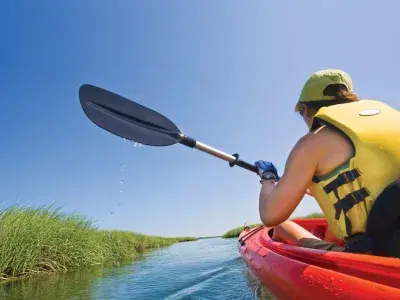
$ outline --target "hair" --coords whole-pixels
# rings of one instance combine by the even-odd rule
[[[333,84],[328,86],[324,89],[323,94],[325,96],[332,96],[336,99],[328,100],[324,100],[308,102],[303,102],[299,101],[295,107],[295,111],[300,113],[302,115],[304,111],[304,104],[307,108],[307,117],[311,117],[315,115],[321,107],[347,103],[358,101],[361,99],[353,92],[349,92],[346,86],[342,84]]]

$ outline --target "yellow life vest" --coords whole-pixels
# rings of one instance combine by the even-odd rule
[[[345,239],[353,234],[364,233],[369,212],[375,200],[386,187],[400,177],[400,112],[382,102],[370,100],[362,100],[357,102],[335,105],[321,108],[313,118],[310,129],[313,130],[323,125],[336,129],[351,141],[355,154],[344,164],[324,176],[314,176],[310,190],[327,218],[330,230],[338,239]]]

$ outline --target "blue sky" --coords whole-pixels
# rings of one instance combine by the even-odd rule
[[[2,40],[0,54],[1,137],[0,200],[3,205],[22,203],[30,205],[54,204],[69,212],[75,211],[97,221],[98,227],[132,230],[148,234],[169,235],[217,235],[246,221],[259,223],[258,206],[259,183],[257,176],[238,167],[230,168],[226,162],[180,145],[162,148],[150,147],[137,147],[97,127],[86,118],[79,104],[78,89],[81,84],[88,83],[100,86],[130,98],[162,113],[171,119],[188,135],[228,153],[240,153],[242,159],[251,162],[261,159],[273,161],[281,173],[291,148],[308,129],[293,109],[304,82],[315,71],[326,68],[341,68],[352,76],[356,92],[363,97],[381,100],[400,109],[398,84],[400,23],[398,17],[400,2],[326,1],[303,1],[103,1],[13,1],[2,5],[0,23]],[[300,215],[319,210],[315,200],[306,196],[293,214]]]

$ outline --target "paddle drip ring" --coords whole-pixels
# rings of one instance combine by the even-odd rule
[[[229,163],[230,167],[232,167],[236,165],[238,163],[239,159],[239,154],[237,153],[233,154],[232,156],[236,158],[234,161]]]

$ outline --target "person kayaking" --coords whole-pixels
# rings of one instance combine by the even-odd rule
[[[280,177],[273,163],[261,160],[256,162],[262,185],[259,198],[259,212],[262,223],[266,226],[274,227],[273,240],[308,248],[359,253],[370,253],[381,256],[400,257],[400,113],[395,109],[379,101],[361,99],[353,90],[352,80],[348,74],[342,70],[328,69],[316,72],[306,81],[295,108],[309,128],[309,132],[298,141],[288,157],[283,175]],[[288,219],[306,193],[313,196],[326,217],[330,232],[345,242],[343,247],[331,242],[322,240]]]

